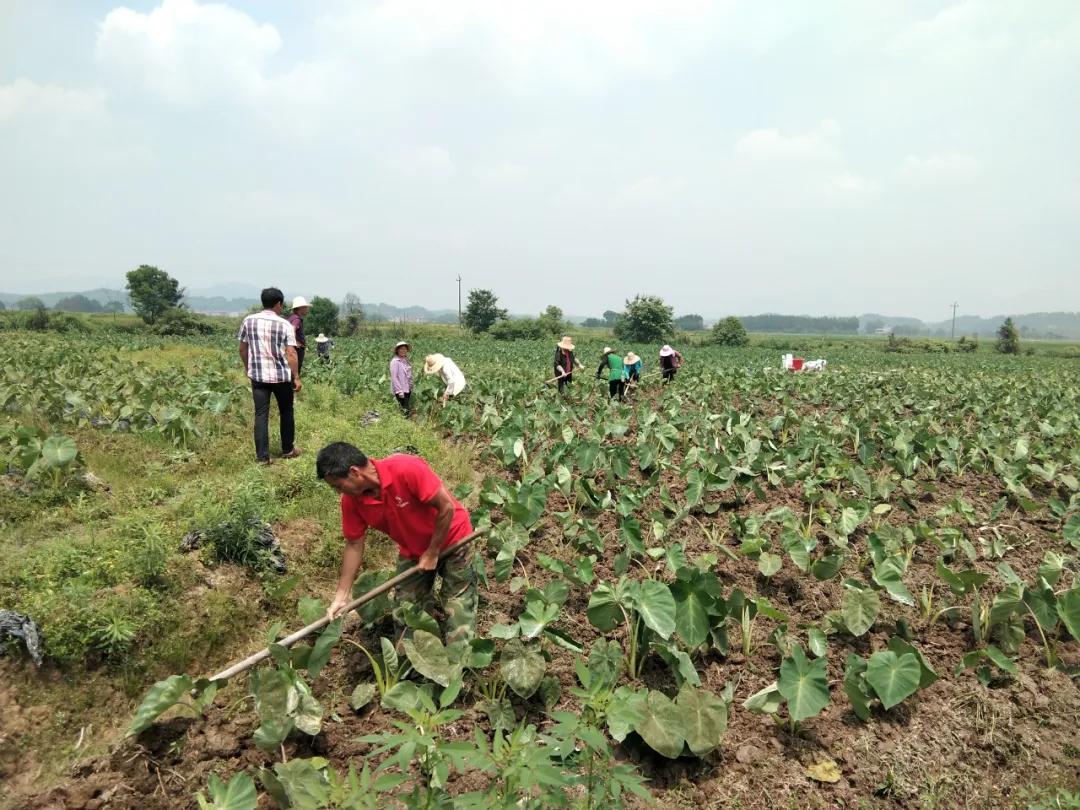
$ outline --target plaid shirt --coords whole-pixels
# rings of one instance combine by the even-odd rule
[[[297,347],[297,342],[294,328],[290,323],[269,309],[246,317],[239,330],[238,340],[248,345],[248,376],[252,381],[270,384],[292,381],[291,370],[285,357],[286,346]]]

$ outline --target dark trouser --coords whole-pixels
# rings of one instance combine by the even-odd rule
[[[405,416],[409,416],[410,413],[411,391],[403,394],[396,394],[395,396]]]
[[[260,461],[266,461],[270,459],[268,425],[271,393],[277,402],[280,416],[280,426],[282,453],[287,454],[294,449],[295,428],[293,407],[294,401],[294,393],[293,382],[267,383],[252,381],[252,390],[255,409],[254,438],[257,457]]]
[[[664,384],[666,384],[674,379],[676,374],[676,368],[668,368],[662,370],[662,376]]]
[[[635,382],[635,383],[640,381],[640,373],[637,371],[630,371],[629,374],[629,381]]]
[[[625,391],[625,383],[621,380],[609,380],[609,397],[622,399]]]
[[[323,363],[327,363],[330,361],[330,357],[329,353],[319,353],[318,356],[318,360]]]
[[[297,354],[298,366],[298,371],[302,371],[302,368],[306,351],[306,347],[299,347],[299,345],[296,349]]]
[[[561,393],[565,387],[573,383],[572,374],[562,377],[558,381],[558,389]],[[558,377],[558,373],[556,370],[556,374]]]

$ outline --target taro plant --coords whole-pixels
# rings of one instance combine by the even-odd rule
[[[823,656],[810,661],[800,646],[794,645],[791,656],[782,660],[779,679],[746,699],[743,705],[747,710],[776,716],[782,704],[786,702],[790,727],[794,731],[803,720],[816,716],[829,704],[830,696],[826,673],[826,660]]]
[[[625,627],[627,671],[635,679],[640,676],[650,643],[654,638],[664,641],[670,639],[676,628],[676,603],[668,584],[652,579],[640,581],[629,580],[624,576],[613,586],[603,581],[593,592],[587,607],[587,615],[590,623],[602,632],[608,633],[620,626]]]
[[[844,680],[844,688],[856,716],[864,722],[869,720],[872,700],[877,699],[885,710],[890,710],[918,691],[931,685],[938,677],[919,651],[900,637],[892,637],[889,642],[888,649],[873,653],[867,660],[853,653],[848,655]]]

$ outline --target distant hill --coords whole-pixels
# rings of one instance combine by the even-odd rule
[[[1043,312],[1007,315],[997,315],[986,318],[973,315],[957,315],[954,335],[978,335],[984,337],[994,336],[1006,317],[1012,317],[1022,337],[1037,339],[1055,339],[1080,340],[1080,312]],[[860,315],[860,331],[872,333],[877,328],[890,328],[897,334],[943,337],[949,337],[952,333],[952,319],[935,322],[925,322],[918,319],[876,314]]]

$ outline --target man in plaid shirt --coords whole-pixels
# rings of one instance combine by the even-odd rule
[[[295,428],[293,410],[294,393],[301,390],[297,351],[297,340],[293,326],[281,316],[284,298],[281,290],[272,287],[262,290],[261,297],[263,311],[247,316],[242,323],[238,336],[240,356],[251,383],[255,410],[254,439],[257,457],[260,463],[270,464],[268,425],[271,394],[277,400],[280,417],[280,428],[283,458],[290,459],[300,455],[300,449],[294,446]]]

